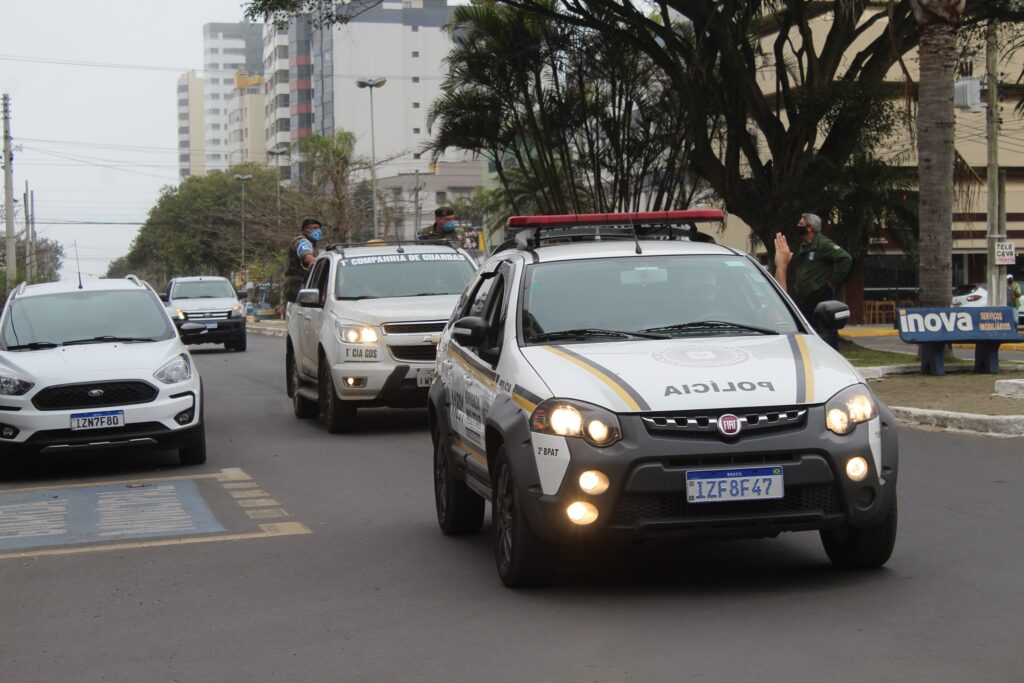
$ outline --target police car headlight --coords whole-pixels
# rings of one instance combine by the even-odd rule
[[[844,435],[850,433],[857,425],[873,419],[877,414],[877,408],[873,397],[866,386],[859,384],[844,389],[831,398],[825,405],[826,419],[826,425],[829,430],[838,435]]]
[[[154,373],[154,377],[163,383],[168,384],[178,383],[187,380],[191,378],[191,369],[189,360],[187,355],[181,354],[164,365]]]
[[[350,324],[338,323],[337,327],[339,338],[343,343],[358,344],[366,344],[375,343],[379,340],[375,328],[360,324]]]
[[[0,375],[0,395],[9,396],[19,396],[24,394],[30,390],[34,385],[33,383],[10,375]]]
[[[550,399],[540,404],[532,413],[530,421],[532,431],[560,436],[582,438],[590,444],[597,447],[607,447],[621,439],[621,429],[616,415],[600,407],[576,401]]]

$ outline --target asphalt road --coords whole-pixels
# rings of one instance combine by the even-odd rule
[[[126,480],[159,488],[161,477],[195,489],[225,532],[220,534],[50,547],[45,551],[0,552],[0,679],[7,681],[811,681],[1020,681],[1024,663],[1021,635],[1024,625],[1024,456],[1022,442],[912,430],[902,432],[900,538],[888,567],[868,574],[833,571],[815,534],[785,535],[777,539],[587,552],[569,557],[550,588],[514,591],[499,585],[487,534],[453,540],[440,535],[434,518],[429,445],[423,412],[370,411],[359,434],[330,436],[314,421],[296,420],[283,393],[283,339],[251,336],[247,353],[197,352],[208,395],[209,462],[202,467],[178,467],[173,454],[111,457],[7,469],[0,496],[31,489],[51,501],[94,483]]]

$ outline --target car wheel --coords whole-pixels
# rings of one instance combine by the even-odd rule
[[[246,351],[247,345],[247,339],[245,335],[242,336],[229,344],[226,344],[226,347],[234,350],[240,352]]]
[[[353,403],[341,401],[337,396],[330,370],[325,358],[321,357],[321,361],[318,366],[319,414],[329,433],[340,433],[352,431],[355,427],[357,408]]]
[[[554,564],[553,548],[539,539],[530,528],[522,507],[511,466],[508,461],[506,449],[503,444],[496,453],[494,479],[495,483],[492,507],[492,525],[494,532],[494,550],[498,574],[503,584],[510,587],[524,587],[542,583]]]
[[[825,551],[832,563],[837,567],[845,569],[871,569],[880,567],[886,563],[892,554],[897,534],[897,503],[894,498],[891,510],[885,518],[874,524],[864,527],[820,531]]]
[[[484,512],[484,499],[467,487],[465,483],[457,479],[453,473],[443,434],[439,432],[434,440],[434,489],[437,518],[442,532],[447,535],[473,534],[479,532],[483,524]]]
[[[300,395],[297,390],[301,385],[301,380],[298,375],[298,372],[293,353],[289,351],[286,357],[287,374],[286,385],[293,402],[293,411],[296,418],[305,419],[316,417],[318,413],[318,407],[316,402],[307,399]]]
[[[197,465],[205,463],[207,458],[206,454],[205,423],[200,428],[196,439],[188,446],[179,449],[179,462],[183,465]]]

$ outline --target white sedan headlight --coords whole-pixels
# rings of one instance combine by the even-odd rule
[[[337,327],[339,338],[342,342],[352,344],[372,344],[378,342],[378,336],[376,330],[372,327],[357,323],[344,323],[338,322]]]
[[[9,396],[19,396],[24,394],[30,390],[34,385],[33,383],[10,375],[0,375],[0,395]]]
[[[825,404],[826,420],[826,425],[829,430],[838,435],[849,434],[858,424],[866,422],[877,416],[877,409],[873,396],[867,387],[861,384],[857,384],[846,388],[835,395]]]
[[[185,381],[191,378],[191,369],[189,360],[187,355],[181,354],[167,363],[154,373],[154,377],[161,382],[167,384],[173,384]]]

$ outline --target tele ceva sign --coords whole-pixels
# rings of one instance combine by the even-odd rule
[[[1008,307],[981,307],[961,308],[952,307],[948,308],[907,308],[898,310],[898,327],[901,340],[911,343],[970,341],[1008,341],[1017,339],[1017,328],[1015,310]]]

